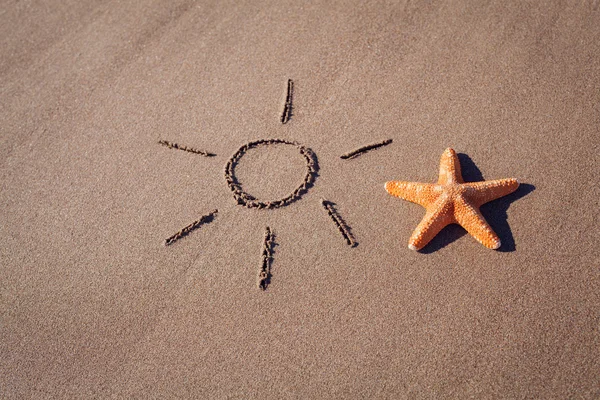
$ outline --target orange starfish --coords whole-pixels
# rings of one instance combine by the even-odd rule
[[[481,205],[514,192],[519,187],[519,182],[515,179],[505,179],[488,181],[464,183],[458,158],[454,149],[448,148],[443,153],[440,162],[439,180],[437,184],[420,183],[397,181],[386,182],[385,187],[389,194],[426,207],[426,215],[417,227],[409,240],[408,247],[413,250],[419,250],[431,240],[446,226],[452,223],[456,223],[460,225],[478,241],[488,248],[497,249],[502,245],[500,240],[479,211]]]

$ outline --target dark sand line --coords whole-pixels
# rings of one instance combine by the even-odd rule
[[[207,152],[175,143],[164,140],[159,140],[159,142],[158,143],[169,148],[174,149],[180,150],[192,153],[201,155],[207,157],[212,157],[216,156],[216,154]]]
[[[271,276],[271,268],[273,257],[274,235],[270,228],[271,227],[266,227],[263,245],[262,258],[262,262],[261,267],[259,271],[258,278],[258,287],[265,291],[270,282]]]
[[[348,226],[333,206],[336,204],[322,198],[321,203],[344,238],[346,242],[349,246],[354,247],[358,244],[351,233]]]
[[[291,120],[293,104],[292,106],[294,84],[292,80],[288,78],[287,88],[287,92],[286,99],[281,117],[281,123],[285,124]]]
[[[342,159],[351,159],[359,156],[371,150],[388,145],[392,143],[392,139],[388,139],[381,142],[364,146],[359,148],[359,149],[349,152],[339,157]]]
[[[215,209],[211,212],[209,214],[203,215],[200,219],[193,222],[182,229],[170,237],[165,240],[165,244],[166,246],[170,245],[176,241],[186,236],[193,231],[203,225],[212,221],[217,213],[219,211]]]

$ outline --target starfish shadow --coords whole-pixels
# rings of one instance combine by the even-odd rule
[[[467,232],[460,226],[456,224],[451,224],[442,229],[425,247],[419,250],[420,253],[426,254],[430,254],[435,252],[445,247],[464,236]]]
[[[503,252],[511,252],[516,250],[516,246],[513,235],[507,220],[508,218],[507,211],[511,203],[524,197],[535,190],[535,186],[527,183],[521,183],[515,192],[486,204],[482,205],[480,209],[482,214],[489,224],[499,237],[502,243],[498,251]]]
[[[502,243],[498,251],[503,252],[511,252],[516,250],[516,246],[513,235],[507,220],[508,219],[507,210],[513,202],[522,198],[535,190],[535,186],[527,183],[521,183],[516,191],[508,195],[481,206],[480,211],[486,220],[499,237]],[[419,251],[426,254],[432,253],[450,244],[468,233],[463,228],[456,224],[452,224],[443,229],[428,245]],[[458,156],[461,165],[462,175],[465,182],[475,182],[485,180],[481,172],[470,157],[460,152]]]

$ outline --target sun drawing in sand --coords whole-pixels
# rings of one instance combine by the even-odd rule
[[[285,207],[302,198],[314,184],[318,173],[319,167],[317,156],[311,149],[294,141],[274,138],[256,140],[241,146],[227,162],[225,168],[225,180],[237,204],[250,209],[272,209]],[[258,199],[245,191],[235,175],[236,167],[241,159],[248,151],[260,147],[273,146],[274,144],[294,147],[306,162],[306,172],[304,178],[298,187],[288,195],[280,199],[272,201],[266,201]],[[271,273],[271,265],[273,261],[273,247],[275,243],[275,233],[270,227],[266,227],[263,243],[262,258],[258,273],[258,288],[265,290],[270,283]],[[350,229],[335,207],[335,203],[325,199],[320,199],[320,203],[333,222],[348,246],[355,247],[357,243]],[[213,221],[219,210],[215,209],[185,227],[165,240],[165,245],[171,245],[188,235],[205,224]],[[286,125],[292,117],[293,105],[294,82],[290,79],[287,83],[286,99],[280,119],[281,124]],[[351,160],[371,150],[391,144],[393,140],[389,139],[378,143],[370,144],[340,156],[341,159]],[[159,140],[159,144],[169,148],[188,152],[207,157],[214,157],[215,154],[165,140]]]

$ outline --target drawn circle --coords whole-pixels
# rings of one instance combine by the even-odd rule
[[[225,170],[225,178],[234,198],[238,204],[249,208],[268,209],[280,208],[288,205],[302,197],[314,183],[318,170],[318,165],[316,156],[312,150],[295,142],[279,139],[267,139],[250,142],[240,147],[234,155],[228,160]],[[239,161],[248,150],[258,147],[273,145],[280,144],[294,146],[304,158],[306,163],[306,174],[301,184],[292,193],[281,199],[274,201],[261,201],[243,190],[235,174],[235,168]]]

